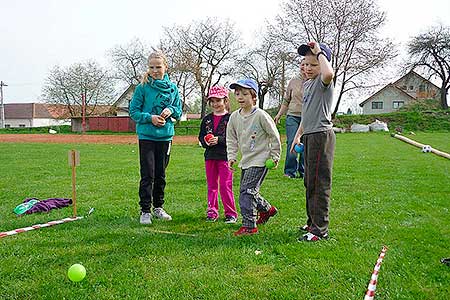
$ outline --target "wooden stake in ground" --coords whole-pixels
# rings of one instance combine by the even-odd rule
[[[425,145],[410,139],[398,134],[391,134],[391,136],[408,143],[419,148],[423,148]],[[440,151],[432,147],[431,148],[431,152],[437,155],[445,158],[450,159],[450,154],[446,153],[447,152]]]
[[[79,151],[75,150],[69,150],[68,157],[69,166],[71,166],[72,170],[72,197],[73,215],[74,219],[77,215],[76,202],[76,166],[80,166],[80,160]]]

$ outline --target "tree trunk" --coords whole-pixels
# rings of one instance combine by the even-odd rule
[[[446,90],[445,86],[442,86],[440,90],[441,96],[440,94],[441,105],[444,110],[448,110],[449,108],[447,101],[447,88]]]
[[[204,96],[202,95],[201,113],[201,119],[203,119],[206,113],[206,107],[207,101],[206,96]]]
[[[265,98],[265,94],[261,94],[259,98],[259,108],[263,109]]]
[[[332,119],[334,119],[338,111],[339,106],[342,99],[343,93],[343,87],[341,87],[341,90],[340,90],[338,98],[336,104],[335,108],[332,114]],[[329,84],[334,84],[335,86],[335,82],[334,79],[332,83]]]
[[[286,82],[285,75],[285,60],[283,56],[282,63],[281,77],[280,84],[280,95],[281,97],[279,105],[280,107],[282,103],[285,95],[285,80]]]

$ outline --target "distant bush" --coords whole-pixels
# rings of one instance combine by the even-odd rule
[[[400,112],[409,111],[423,112],[428,111],[436,111],[441,109],[441,106],[439,101],[435,99],[419,99],[421,100],[417,100],[409,102],[408,104],[404,106],[399,109]]]

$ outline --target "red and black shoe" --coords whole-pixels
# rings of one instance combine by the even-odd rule
[[[234,232],[235,237],[236,236],[249,235],[257,234],[258,233],[258,229],[257,227],[253,228],[242,226],[238,231]]]
[[[304,225],[300,227],[299,226],[299,230],[305,232],[310,232],[311,228],[306,224]]]
[[[272,217],[276,215],[278,211],[276,207],[275,206],[271,206],[271,208],[266,212],[259,212],[259,217],[257,221],[256,220],[256,224],[264,224],[268,221],[270,217]]]
[[[321,236],[313,234],[314,233],[308,232],[299,238],[298,241],[314,242],[319,241],[323,239],[328,239],[328,234],[325,234]]]

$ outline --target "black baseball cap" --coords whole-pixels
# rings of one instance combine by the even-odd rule
[[[331,61],[331,51],[329,47],[325,44],[321,43],[319,43],[319,46],[322,51],[325,54],[328,61]],[[303,44],[299,46],[297,51],[299,55],[304,56],[305,56],[307,52],[311,50],[311,48],[310,46],[306,44]]]

